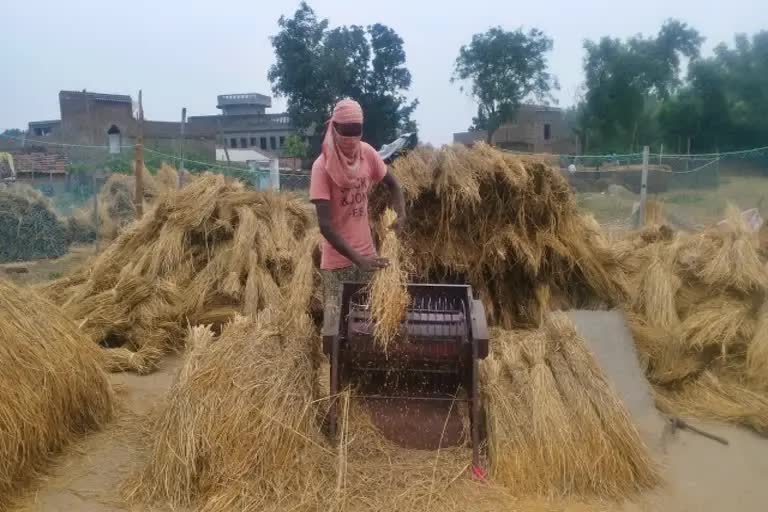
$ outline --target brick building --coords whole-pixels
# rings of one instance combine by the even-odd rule
[[[527,152],[561,154],[577,154],[580,150],[578,138],[567,125],[562,109],[554,107],[534,105],[522,105],[517,114],[514,121],[502,125],[493,135],[492,143],[501,148]],[[454,133],[454,143],[470,145],[478,141],[485,141],[488,133],[484,131]]]
[[[102,146],[111,154],[119,154],[135,143],[139,133],[139,126],[132,98],[127,95],[109,94],[81,91],[61,91],[59,95],[60,119],[29,122],[27,138],[29,144],[52,142],[92,146]],[[185,128],[185,153],[211,161],[216,158],[216,147],[261,149],[279,156],[288,135],[295,132],[286,114],[269,114],[264,111],[271,106],[271,97],[255,94],[219,95],[217,107],[223,111],[219,115],[189,116]],[[177,155],[181,138],[181,122],[175,122],[147,120],[145,115],[143,134],[146,148]]]

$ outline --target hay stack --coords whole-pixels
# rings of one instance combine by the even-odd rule
[[[387,209],[381,219],[379,229],[381,244],[380,255],[388,260],[389,266],[375,273],[370,285],[370,293],[372,314],[375,321],[374,332],[375,339],[386,352],[389,344],[397,334],[409,303],[410,297],[406,287],[407,283],[407,273],[405,269],[407,266],[398,236],[391,228],[397,217],[396,213],[392,209]]]
[[[0,188],[0,262],[21,261],[43,258],[54,258],[62,256],[67,252],[69,244],[69,235],[66,225],[59,219],[50,202],[43,194],[31,187],[24,185],[14,185]]]
[[[50,457],[79,435],[98,428],[111,418],[113,404],[112,391],[102,367],[99,350],[79,333],[75,324],[64,316],[59,308],[31,290],[20,288],[0,280],[0,400],[0,509],[5,509],[12,494],[16,492],[38,472],[43,470]]]
[[[531,331],[510,331],[496,330],[493,334],[493,352],[482,365],[482,380],[488,432],[488,445],[491,473],[494,480],[511,488],[516,494],[559,495],[624,499],[658,484],[659,475],[623,404],[610,387],[570,321],[560,312],[546,318],[544,328]]]
[[[619,244],[629,274],[628,279],[633,294],[628,306],[633,312],[629,320],[650,381],[657,386],[658,401],[663,407],[685,413],[750,425],[756,428],[768,423],[768,410],[749,394],[767,392],[765,372],[768,367],[768,341],[766,337],[766,314],[768,291],[768,270],[760,260],[758,236],[747,227],[737,209],[731,208],[725,224],[695,234],[673,233],[658,226],[647,228]],[[745,390],[744,399],[739,398],[739,389]]]
[[[549,305],[542,302],[550,295],[559,300],[564,307],[614,302],[625,295],[619,264],[593,220],[580,215],[568,183],[558,170],[540,159],[502,153],[482,143],[470,149],[458,145],[440,149],[420,148],[395,161],[392,171],[401,183],[407,204],[408,216],[404,230],[403,243],[413,256],[413,273],[421,279],[440,281],[445,279],[466,281],[480,292],[492,321],[505,327],[537,325]],[[372,199],[372,208],[376,219],[383,214],[388,194],[382,188]]]
[[[311,230],[311,217],[298,198],[292,196],[248,190],[241,183],[227,180],[221,175],[205,175],[176,193],[166,195],[139,221],[132,224],[83,271],[48,286],[47,290],[95,342],[122,349],[108,352],[110,366],[115,370],[151,371],[162,353],[182,345],[187,324],[213,324],[217,328],[239,313],[256,313],[272,303],[280,303],[291,298],[299,304],[297,311],[304,312],[312,295],[315,276],[312,260],[317,230]],[[300,282],[293,282],[294,273],[303,268]]]
[[[310,476],[315,461],[326,450],[318,427],[314,396],[316,376],[311,323],[305,315],[301,328],[281,333],[271,310],[250,319],[241,317],[226,326],[221,335],[213,342],[213,332],[204,327],[192,330],[185,364],[169,393],[169,399],[153,428],[155,434],[146,466],[130,486],[129,493],[132,499],[144,502],[162,501],[175,506],[201,506],[203,510],[270,510],[277,505],[287,509],[289,505],[308,507],[321,493],[322,479]]]

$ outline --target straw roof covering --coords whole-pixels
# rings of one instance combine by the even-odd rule
[[[554,168],[541,159],[503,153],[482,143],[470,149],[460,146],[447,146],[440,149],[420,148],[396,160],[391,170],[402,186],[409,212],[401,242],[412,255],[413,274],[423,281],[466,281],[480,293],[491,321],[506,328],[538,325],[544,312],[549,311],[549,297],[556,298],[563,307],[615,303],[626,296],[618,261],[602,237],[594,220],[579,214],[574,197],[565,178]],[[372,208],[376,219],[382,214],[388,198],[386,191],[381,190],[372,197]]]
[[[59,308],[32,290],[17,287],[0,279],[0,399],[0,509],[5,509],[12,495],[44,468],[50,457],[79,435],[98,428],[111,418],[113,410],[113,393],[103,370],[100,350],[78,331],[77,326],[63,314]]]
[[[108,364],[114,370],[152,371],[163,352],[182,346],[186,325],[213,324],[216,328],[240,313],[255,314],[269,304],[284,301],[305,302],[305,297],[311,297],[316,277],[312,262],[317,236],[307,209],[298,198],[288,195],[247,190],[244,185],[217,175],[204,175],[176,193],[163,195],[141,220],[129,225],[114,241],[85,268],[45,287],[45,292],[63,307],[93,341],[112,348],[107,350]]]

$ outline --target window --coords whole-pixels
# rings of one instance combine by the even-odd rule
[[[247,148],[248,146],[247,142],[247,138],[243,137],[244,138],[240,138],[240,147],[243,148]]]
[[[230,141],[230,148],[237,148],[237,139],[235,138],[231,138]]]
[[[277,148],[276,142],[276,138],[275,136],[271,136],[270,139],[270,149],[272,150],[276,150]]]
[[[285,138],[284,136],[280,136],[279,138],[279,142],[281,149],[285,144]]]
[[[256,137],[251,137],[250,140],[250,146],[255,147],[257,144],[256,139],[257,141]]]
[[[549,124],[544,124],[544,140],[550,140],[551,136],[551,125]]]
[[[263,150],[267,150],[267,137],[261,137],[260,140],[260,148]]]
[[[116,154],[120,153],[121,145],[121,134],[119,128],[115,125],[111,125],[107,132],[109,145],[109,154]]]

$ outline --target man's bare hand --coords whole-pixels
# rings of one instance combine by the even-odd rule
[[[403,231],[405,223],[405,216],[403,215],[398,215],[398,216],[392,224],[391,223],[390,229],[394,231],[395,233],[399,234]]]
[[[366,272],[370,272],[378,270],[386,267],[390,264],[386,258],[376,257],[369,257],[361,256],[357,262],[357,265],[361,271]]]

